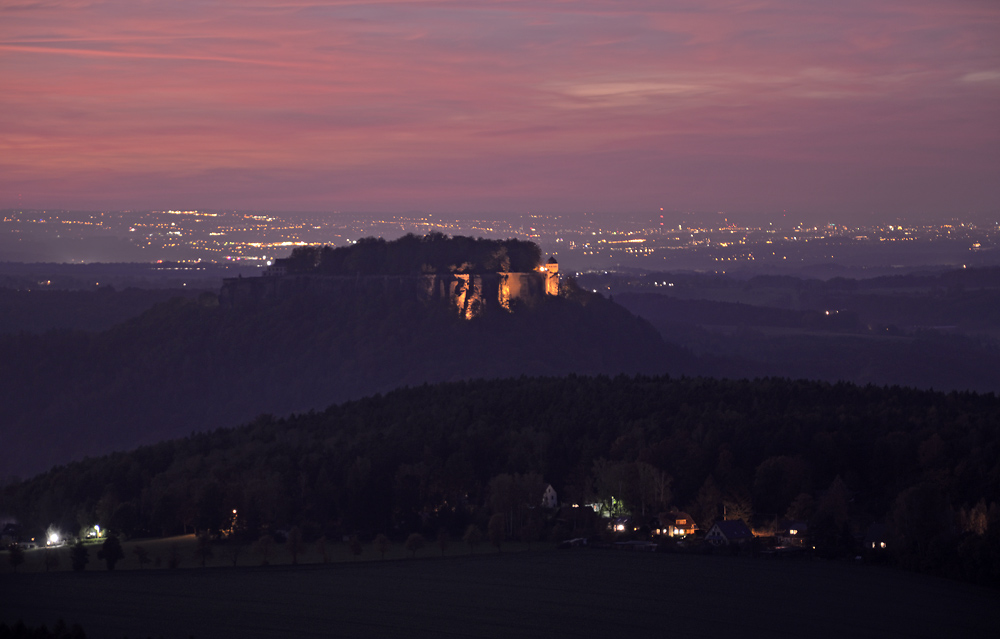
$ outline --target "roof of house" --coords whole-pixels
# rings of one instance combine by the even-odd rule
[[[718,528],[718,530],[727,540],[746,539],[752,538],[753,534],[742,520],[726,520],[717,522],[712,528]]]
[[[668,513],[661,513],[659,516],[660,523],[663,525],[669,525],[676,526],[678,521],[684,521],[684,527],[697,527],[693,518],[688,513],[679,511],[673,511]]]

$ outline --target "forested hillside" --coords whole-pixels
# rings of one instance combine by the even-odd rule
[[[214,294],[161,304],[134,319],[99,334],[67,331],[0,336],[0,414],[4,415],[4,444],[0,449],[0,473],[27,475],[82,456],[123,450],[196,431],[236,425],[264,412],[285,415],[408,385],[482,377],[612,373],[651,373],[691,371],[694,359],[683,350],[665,344],[652,327],[598,296],[581,292],[519,305],[511,313],[501,310],[467,322],[447,307],[420,300],[416,295],[361,289],[334,296],[306,292],[245,310],[220,307]]]
[[[546,483],[556,487],[564,504],[598,502],[629,513],[640,525],[672,506],[684,508],[706,529],[724,513],[760,523],[784,516],[809,522],[810,540],[824,556],[854,556],[869,525],[880,521],[889,527],[891,557],[904,565],[994,584],[1000,572],[1000,436],[1000,401],[996,397],[786,380],[728,381],[697,378],[574,376],[462,382],[406,389],[283,419],[264,416],[241,428],[198,434],[121,454],[70,464],[3,491],[3,506],[38,528],[53,524],[69,531],[95,522],[127,535],[228,528],[232,509],[238,509],[241,529],[250,540],[263,532],[297,525],[308,535],[435,533],[440,527],[459,535],[468,523],[482,523],[493,513],[503,513],[510,530],[555,536],[603,533],[606,527],[581,515],[590,509],[566,508],[557,516],[536,509]]]

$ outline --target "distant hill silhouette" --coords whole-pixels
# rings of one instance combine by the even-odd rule
[[[100,333],[56,332],[0,336],[0,414],[4,414],[4,442],[0,449],[0,476],[28,475],[82,456],[124,450],[205,429],[233,426],[263,413],[283,414],[322,408],[332,403],[426,382],[533,375],[692,372],[696,360],[683,349],[666,344],[654,329],[621,307],[598,296],[570,288],[565,295],[512,305],[512,313],[499,308],[468,322],[447,305],[424,300],[410,291],[368,291],[362,287],[334,296],[307,290],[248,309],[220,306],[215,295],[160,304],[132,320]]]

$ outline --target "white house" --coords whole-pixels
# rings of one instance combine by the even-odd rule
[[[727,520],[715,523],[706,535],[705,540],[715,546],[724,545],[742,545],[753,538],[753,534],[742,520]]]
[[[554,509],[558,507],[558,502],[557,493],[551,485],[548,485],[543,494],[542,499],[542,506],[549,509]]]

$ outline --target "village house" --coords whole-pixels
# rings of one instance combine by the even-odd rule
[[[883,523],[873,523],[869,528],[863,542],[863,546],[865,550],[876,553],[883,552],[889,546],[887,542],[889,537],[888,528]]]
[[[806,534],[808,530],[808,526],[807,522],[799,520],[782,520],[778,525],[776,534],[782,544],[788,546],[803,546],[805,543]]]
[[[545,490],[542,497],[542,507],[553,510],[558,508],[558,495],[550,483]]]
[[[672,511],[667,513],[662,513],[658,516],[660,528],[656,529],[656,535],[665,535],[671,537],[682,537],[693,535],[697,532],[698,528],[693,519],[688,513],[677,511]]]
[[[728,520],[715,523],[705,536],[705,540],[714,546],[729,545],[742,545],[753,539],[753,535],[751,531],[742,520]]]

